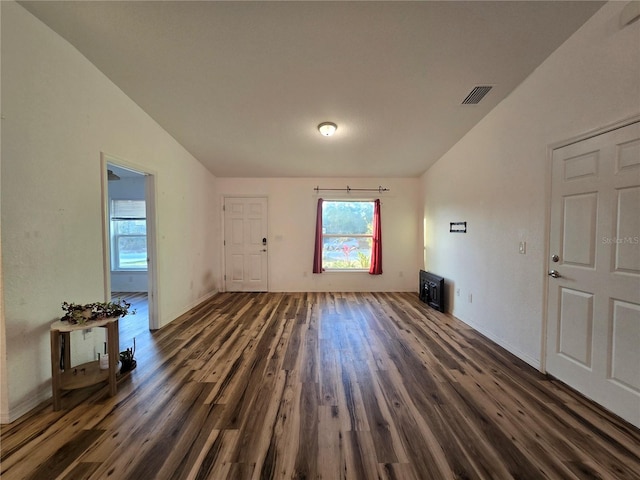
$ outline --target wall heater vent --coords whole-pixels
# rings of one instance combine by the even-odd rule
[[[491,86],[475,86],[472,90],[462,102],[462,104],[478,104],[493,87]]]
[[[433,308],[438,310],[444,313],[444,278],[423,270],[420,270],[419,275],[419,279],[420,283],[419,288],[419,296],[420,300],[428,304]]]

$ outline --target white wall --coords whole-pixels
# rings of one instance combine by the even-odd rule
[[[105,153],[142,166],[155,173],[157,197],[159,324],[164,325],[215,291],[219,266],[217,257],[207,254],[217,250],[219,215],[215,208],[214,177],[183,148],[76,50],[15,2],[0,2],[2,10],[2,225],[2,250],[6,328],[9,412],[2,412],[5,421],[25,412],[50,395],[50,368],[49,324],[62,314],[61,301],[87,302],[104,299],[103,238],[100,153]],[[88,339],[85,346],[81,337],[76,348],[90,356],[94,345],[103,339]]]
[[[540,366],[542,329],[545,307],[546,272],[547,214],[550,182],[548,174],[548,146],[640,113],[640,21],[620,30],[618,14],[627,2],[612,2],[607,4],[550,57],[526,80],[422,176],[425,231],[425,267],[445,277],[450,285],[450,308],[454,315],[473,326],[534,366]],[[468,221],[468,234],[448,234],[450,221]],[[518,254],[519,241],[527,241],[527,255]],[[454,294],[460,288],[460,297]]]
[[[421,264],[419,219],[420,215],[419,179],[388,179],[366,178],[359,179],[321,178],[272,178],[268,179],[216,178],[216,190],[220,196],[268,196],[268,239],[269,291],[418,291],[418,274]],[[348,198],[345,193],[322,192],[318,196],[313,189],[317,186],[328,188],[344,188],[348,185],[352,188],[371,188],[386,187],[391,190],[385,193],[371,192],[369,198],[380,198],[383,245],[383,274],[379,276],[352,272],[313,274],[312,270],[317,201],[319,197],[326,198]],[[350,198],[362,198],[353,192]]]

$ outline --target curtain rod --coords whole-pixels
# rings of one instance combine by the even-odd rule
[[[367,188],[352,188],[348,186],[345,188],[321,188],[317,186],[313,189],[317,192],[324,191],[345,191],[348,193],[352,191],[359,191],[376,192],[380,193],[390,191],[390,189],[380,186],[377,188],[365,189]]]

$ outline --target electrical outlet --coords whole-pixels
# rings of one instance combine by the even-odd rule
[[[469,303],[472,303],[472,295],[473,294],[469,293],[468,298]]]

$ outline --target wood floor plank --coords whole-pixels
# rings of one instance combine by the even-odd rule
[[[136,337],[137,369],[120,377],[117,395],[109,398],[106,385],[64,394],[62,411],[53,412],[49,402],[10,425],[0,426],[0,475],[3,480],[30,479],[205,480],[241,479],[420,480],[481,479],[640,480],[640,432],[551,377],[546,377],[456,319],[427,307],[414,293],[311,292],[307,293],[227,293],[215,295],[158,331],[149,332],[144,295],[117,294],[131,300],[139,314],[121,320],[121,349],[128,348]]]
[[[195,480],[214,480],[226,478],[248,478],[246,475],[246,468],[240,471],[235,467],[232,472],[231,452],[235,446],[238,435],[237,430],[228,430],[220,433],[215,439],[208,449],[204,452],[204,456],[201,464],[195,473],[195,477],[190,476],[186,478],[195,478]],[[244,472],[245,475],[239,475]]]
[[[36,468],[24,477],[26,478],[36,480],[48,478],[55,478],[65,471],[65,470],[86,447],[86,445],[91,443],[106,433],[102,430],[82,430],[75,435],[74,434],[73,438],[59,446],[48,458],[45,462],[38,464]]]
[[[342,428],[342,423],[338,416],[338,406],[321,406],[318,407],[318,468],[319,478],[328,479],[346,479],[346,456],[344,440],[344,431]]]
[[[260,470],[260,479],[287,478],[292,478],[299,444],[300,416],[298,412],[302,386],[294,371],[284,370],[285,383],[273,426],[272,433],[263,464]]]
[[[67,472],[66,471],[61,480],[85,480],[90,478],[94,473],[100,465],[99,463],[94,463],[80,462]]]

